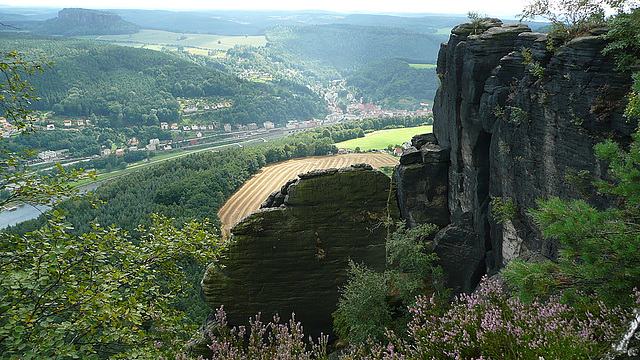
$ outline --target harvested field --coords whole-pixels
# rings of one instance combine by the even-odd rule
[[[257,210],[261,204],[268,196],[272,192],[279,189],[288,179],[296,178],[298,174],[307,172],[315,169],[338,168],[358,163],[367,163],[375,167],[390,166],[395,166],[399,160],[389,155],[378,153],[364,153],[360,154],[351,154],[310,157],[290,160],[267,166],[251,178],[229,198],[217,214],[223,223],[223,233],[228,234],[230,228],[246,216]]]

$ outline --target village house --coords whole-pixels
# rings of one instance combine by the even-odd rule
[[[172,123],[171,126],[171,130],[179,130],[179,125],[176,123]]]
[[[77,123],[77,126],[84,126],[85,124],[85,120],[83,119],[78,119],[76,123]]]
[[[62,149],[54,151],[56,152],[56,156],[60,158],[64,157],[66,155],[63,155],[69,152],[69,149]]]
[[[270,130],[275,128],[275,127],[274,123],[270,121],[267,121],[263,123],[263,125],[266,130]]]
[[[215,128],[216,127],[212,124],[210,124],[206,127],[208,127],[208,130],[214,130]]]
[[[167,122],[161,122],[160,125],[161,125],[161,129],[164,130],[168,130],[169,128],[169,126]]]
[[[42,160],[45,161],[51,160],[57,158],[57,154],[55,151],[47,150],[37,154],[37,157]]]
[[[72,121],[70,120],[64,120],[64,126],[68,127],[72,126]]]
[[[136,138],[134,137],[129,140],[129,145],[132,146],[137,146],[139,144],[139,140]]]
[[[46,126],[46,130],[55,130],[55,124],[47,124]]]
[[[118,155],[123,155],[125,154],[125,150],[123,149],[116,149],[115,154]]]
[[[256,130],[258,129],[258,125],[255,123],[251,123],[247,124],[247,129],[250,131]]]
[[[108,156],[112,154],[112,150],[108,148],[106,148],[101,151],[102,156],[104,157]]]
[[[196,137],[201,138],[203,136],[202,132],[198,131],[197,133],[196,131]]]
[[[188,105],[190,106],[185,106],[183,110],[184,113],[190,113],[197,112],[198,110],[197,106],[193,105]]]
[[[231,129],[231,124],[224,124],[224,131],[227,132],[231,132],[232,128]]]

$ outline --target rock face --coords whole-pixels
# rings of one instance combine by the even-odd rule
[[[393,180],[397,185],[398,199],[401,217],[406,221],[408,226],[412,227],[418,224],[431,223],[443,227],[450,224],[448,202],[448,184],[449,150],[441,148],[433,134],[421,134],[413,137],[411,142],[412,146],[405,150],[393,174]]]
[[[386,230],[382,223],[389,212],[397,217],[397,209],[389,208],[388,204],[395,206],[388,177],[369,165],[359,164],[347,168],[312,171],[287,182],[280,191],[272,194],[258,211],[246,217],[232,229],[233,241],[223,261],[224,267],[214,264],[209,267],[202,281],[202,289],[208,303],[214,308],[224,305],[230,325],[246,325],[250,317],[261,311],[265,320],[278,312],[285,321],[294,311],[297,319],[304,324],[306,334],[317,336],[322,332],[326,334],[332,333],[332,313],[337,309],[338,289],[345,282],[349,259],[382,271],[385,265],[385,244]]]
[[[531,252],[552,258],[556,255],[557,243],[543,239],[527,210],[536,207],[536,199],[557,196],[563,198],[582,197],[597,205],[605,205],[607,200],[599,197],[589,183],[607,175],[604,167],[594,156],[593,146],[607,138],[627,142],[634,124],[628,124],[622,114],[631,81],[629,74],[616,72],[614,60],[602,55],[606,42],[601,35],[605,30],[594,30],[550,51],[546,45],[556,42],[545,35],[532,33],[524,24],[504,24],[496,19],[486,19],[477,25],[463,24],[453,29],[449,41],[442,45],[438,60],[437,72],[442,84],[436,95],[434,107],[434,144],[448,153],[447,200],[449,223],[435,238],[435,251],[440,255],[448,284],[462,291],[472,291],[482,274],[495,272],[512,259]],[[399,178],[399,193],[402,214],[410,221],[423,222],[433,213],[427,205],[422,213],[415,204],[417,198],[410,187],[423,176],[425,188],[436,186],[431,175],[407,176],[419,155],[413,154],[410,163],[397,166],[395,177]],[[504,222],[498,223],[492,214],[491,203],[492,198],[512,202],[518,211]]]

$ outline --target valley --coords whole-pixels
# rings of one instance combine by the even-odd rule
[[[30,9],[0,5],[0,43],[0,207],[0,289],[0,359],[26,359],[279,359],[334,360],[427,359],[563,359],[632,360],[640,351],[640,278],[640,130],[640,8],[606,2],[618,10],[610,18],[600,2],[576,11],[585,2],[532,0],[534,5],[551,4],[563,14],[540,13],[541,6],[526,7],[519,23],[471,11],[462,16],[425,14],[352,14],[322,11],[232,10],[177,11],[142,9]],[[539,16],[552,21],[529,26]]]

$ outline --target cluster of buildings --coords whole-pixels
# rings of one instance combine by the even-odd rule
[[[5,138],[10,136],[12,134],[17,131],[17,130],[14,125],[13,125],[5,118],[4,117],[0,117],[0,135]]]
[[[332,123],[359,120],[367,118],[393,117],[396,116],[414,116],[427,115],[431,113],[428,104],[420,104],[424,107],[419,110],[412,111],[408,110],[400,110],[384,109],[379,105],[375,105],[371,103],[364,103],[362,98],[358,99],[346,89],[346,80],[333,80],[326,88],[319,84],[310,88],[322,95],[327,103],[330,113],[326,118],[327,122]],[[339,95],[346,93],[345,98]]]
[[[52,161],[62,159],[68,156],[69,149],[62,149],[60,150],[53,151],[51,150],[47,150],[37,153],[37,158],[43,161]]]
[[[200,111],[216,110],[221,109],[228,108],[232,106],[230,102],[227,101],[214,103],[206,102],[202,100],[190,100],[183,104],[184,99],[179,99],[179,103],[185,105],[182,108],[183,113],[186,114],[194,113]]]
[[[244,69],[239,75],[238,73],[238,77],[242,79],[259,79],[269,81],[273,80],[273,78],[272,74],[255,70],[249,69]]]

